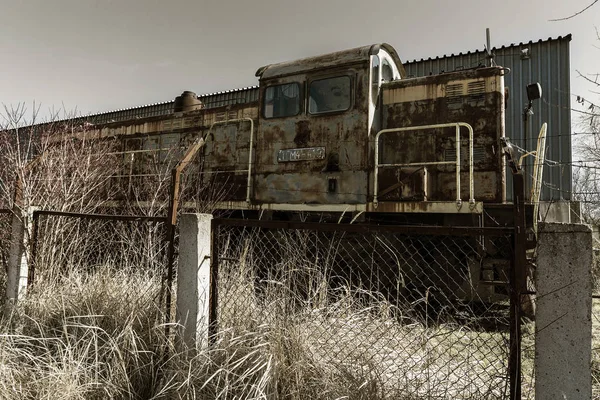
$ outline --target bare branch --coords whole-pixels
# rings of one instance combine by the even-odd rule
[[[600,83],[588,77],[583,74],[578,70],[576,70],[580,77],[593,84],[597,86],[600,86]],[[592,74],[592,76],[595,76],[597,80],[599,76],[599,74]]]
[[[576,16],[581,14],[590,8],[600,0],[594,0],[592,3],[583,9],[570,16],[564,18],[554,19],[550,19],[549,21],[553,22],[567,20],[576,17]]]

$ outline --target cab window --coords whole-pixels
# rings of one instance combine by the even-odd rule
[[[392,67],[390,63],[387,58],[384,58],[382,65],[382,81],[387,82],[393,81],[394,79],[394,75]]]
[[[371,91],[372,97],[372,102],[376,104],[378,98],[380,81],[379,77],[380,61],[379,57],[375,54],[372,58],[372,87]]]
[[[351,80],[349,76],[340,76],[331,78],[316,80],[311,82],[309,88],[309,113],[314,114],[342,111],[349,109],[351,104]]]
[[[271,86],[266,88],[263,109],[265,118],[271,118],[295,116],[300,113],[301,96],[300,95],[300,85],[297,83],[286,84]]]

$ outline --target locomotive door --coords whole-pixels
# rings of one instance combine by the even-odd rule
[[[252,127],[249,120],[242,120],[236,119],[230,123],[226,120],[219,121],[213,125],[209,135],[207,134],[200,163],[201,183],[199,190],[203,191],[202,200],[211,202],[226,201],[246,201],[248,182],[248,170],[250,166],[250,143]]]
[[[367,193],[367,147],[367,94],[368,70],[345,69],[336,71],[292,77],[278,80],[261,89],[261,112],[256,149],[257,159],[254,191],[257,202],[266,203],[301,204],[356,204],[365,202]]]

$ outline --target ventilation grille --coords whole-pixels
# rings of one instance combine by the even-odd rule
[[[454,108],[458,107],[462,104],[463,100],[462,96],[464,96],[464,92],[463,83],[457,84],[448,84],[446,87],[446,95],[447,103],[449,107]]]
[[[473,162],[476,163],[484,160],[485,156],[485,151],[484,147],[480,146],[473,146]],[[444,157],[445,161],[448,161],[452,162],[456,161],[456,149],[445,149],[444,153]],[[468,153],[461,149],[461,158],[463,163],[467,162]]]
[[[218,112],[215,117],[215,120],[219,122],[224,121],[230,119],[237,119],[238,116],[237,111],[230,111],[226,112]]]
[[[469,96],[469,101],[483,101],[486,91],[486,84],[484,80],[478,81],[468,83],[468,87],[467,92]]]
[[[461,84],[450,84],[446,86],[446,97],[453,97],[460,96],[464,95],[463,85]]]

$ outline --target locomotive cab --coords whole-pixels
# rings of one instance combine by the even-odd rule
[[[259,116],[252,187],[252,205],[259,208],[305,211],[442,214],[482,214],[483,202],[501,204],[506,202],[505,166],[499,142],[504,136],[504,69],[499,67],[470,69],[421,78],[405,79],[402,64],[395,50],[386,43],[263,67],[256,74],[260,80]]]
[[[394,49],[386,44],[364,47],[291,62],[271,65],[259,69],[256,74],[260,79],[259,120],[257,136],[256,161],[254,166],[253,201],[259,204],[288,204],[305,205],[313,209],[320,205],[333,211],[343,210],[346,205],[354,208],[365,205],[369,199],[369,177],[372,173],[372,154],[371,133],[382,124],[376,111],[383,82],[401,79],[401,63]]]

